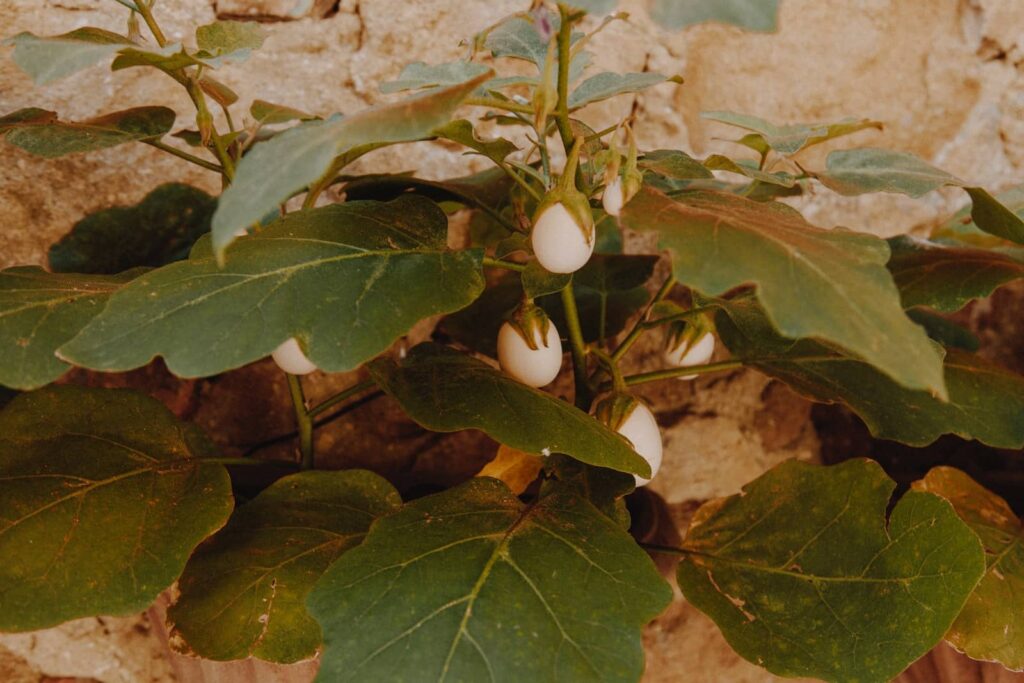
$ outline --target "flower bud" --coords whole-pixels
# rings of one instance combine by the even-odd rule
[[[558,330],[543,311],[531,303],[526,303],[518,309],[509,321],[503,324],[499,332],[497,342],[499,363],[503,371],[522,383],[532,387],[540,387],[551,383],[560,372],[563,357],[561,340]]]
[[[297,339],[292,337],[278,346],[272,354],[273,361],[284,371],[293,375],[304,375],[309,374],[318,369],[306,356]]]
[[[646,479],[635,474],[636,486],[642,486],[648,484],[658,472],[663,458],[663,448],[660,430],[653,414],[647,406],[637,398],[624,393],[616,392],[601,400],[595,407],[595,414],[598,419],[624,437],[630,442],[636,452],[649,463],[652,477]]]

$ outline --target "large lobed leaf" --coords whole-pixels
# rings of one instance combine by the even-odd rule
[[[870,128],[882,129],[882,123],[867,119],[847,119],[834,123],[810,123],[778,125],[755,116],[725,111],[708,111],[701,114],[703,118],[738,127],[752,132],[754,137],[744,138],[741,144],[763,151],[766,147],[785,155],[793,155],[811,146]]]
[[[907,237],[899,237],[888,240],[892,253],[888,266],[898,287],[904,307],[925,306],[946,312],[957,311],[974,299],[987,297],[1000,286],[1024,277],[1024,262],[993,250],[948,245]]]
[[[151,106],[128,109],[79,122],[59,121],[56,113],[37,109],[22,109],[0,118],[0,135],[4,136],[7,142],[33,154],[49,158],[103,149],[130,142],[160,137],[170,131],[175,121],[175,113],[166,107]]]
[[[905,316],[896,287],[885,266],[890,254],[885,242],[872,236],[840,230],[825,231],[808,224],[797,212],[782,204],[757,202],[730,195],[712,192],[693,192],[674,200],[657,191],[646,188],[623,209],[622,222],[635,230],[658,231],[662,247],[670,251],[677,280],[713,297],[741,285],[753,283],[769,317],[784,336],[792,338],[814,337],[835,343],[882,370],[904,386],[945,394],[940,355],[932,346],[925,332]]]
[[[335,158],[356,148],[419,140],[430,136],[434,130],[448,123],[457,106],[492,74],[489,70],[463,83],[426,91],[395,103],[373,107],[352,116],[303,123],[257,146],[239,162],[234,182],[222,195],[212,225],[214,250],[219,259],[238,231],[257,223],[295,193],[315,182],[329,170]]]
[[[562,491],[525,506],[499,481],[483,478],[407,505],[401,512],[377,521],[362,545],[345,554],[315,586],[308,605],[324,629],[325,647],[318,681],[532,681],[558,683],[577,681],[636,681],[644,670],[640,628],[666,606],[672,594],[649,559],[624,530],[572,491]]]
[[[203,464],[195,458],[212,454],[211,446],[196,427],[178,421],[160,402],[130,391],[60,386],[18,396],[0,414],[0,630],[22,631],[46,628],[74,618],[97,615],[127,615],[145,608],[178,577],[195,546],[226,522],[233,505],[229,476],[221,465]]]
[[[716,327],[725,345],[747,365],[783,381],[812,400],[844,403],[860,416],[875,436],[923,447],[947,432],[1002,448],[1022,448],[1024,442],[1024,378],[972,354],[952,348],[945,353],[944,371],[949,401],[943,401],[926,391],[905,389],[866,363],[839,350],[811,340],[796,341],[781,337],[753,301],[718,302],[723,309],[716,317]]]
[[[985,489],[963,472],[949,467],[936,467],[914,485],[914,489],[939,495],[951,503],[960,517],[980,538],[985,548],[987,567],[986,573],[945,637],[952,645],[974,659],[996,661],[1015,671],[1024,670],[1024,526],[1005,500]]]
[[[679,585],[687,599],[715,621],[732,647],[742,656],[781,676],[809,676],[842,683],[887,682],[940,641],[985,571],[984,555],[977,537],[939,496],[913,491],[904,494],[887,518],[886,511],[896,485],[873,461],[857,460],[826,468],[789,460],[744,487],[742,494],[708,502],[695,513],[683,546],[686,553],[678,568]]]
[[[23,390],[35,389],[56,380],[69,369],[69,365],[57,358],[54,352],[74,336],[102,310],[110,295],[131,279],[133,272],[115,276],[49,273],[37,267],[14,267],[0,271],[0,385]]]
[[[39,37],[25,31],[5,41],[14,45],[13,59],[18,66],[32,77],[36,84],[41,85],[49,83],[84,69],[132,44],[126,37],[96,27],[83,27],[58,36]]]
[[[180,597],[167,613],[172,627],[172,642],[178,650],[213,660],[234,660],[252,656],[286,664],[315,656],[322,640],[320,627],[307,612],[305,602],[313,583],[345,552],[360,543],[374,520],[401,507],[399,494],[387,481],[367,471],[308,471],[281,478],[236,512],[227,526],[206,543],[191,557],[179,582]]]
[[[627,441],[594,418],[554,396],[522,384],[482,361],[460,352],[433,344],[421,344],[410,351],[400,364],[381,358],[369,366],[372,377],[418,423],[433,431],[450,432],[468,429],[479,429],[504,445],[532,454],[564,453],[586,463],[649,477],[649,464],[633,450]]]
[[[289,214],[257,234],[241,240],[231,251],[225,268],[219,268],[206,242],[200,242],[188,261],[172,264],[141,276],[111,298],[105,311],[60,350],[62,357],[78,365],[109,372],[142,366],[162,355],[172,373],[187,377],[208,376],[266,357],[285,339],[298,336],[312,361],[326,371],[347,371],[378,355],[421,318],[462,308],[475,299],[483,288],[480,251],[449,251],[446,246],[447,219],[437,205],[423,197],[405,196],[388,203],[370,201],[350,202]]]
[[[622,94],[639,92],[655,85],[671,80],[660,74],[651,72],[621,74],[609,72],[603,72],[588,78],[578,85],[569,96],[568,103],[570,110],[576,109]]]
[[[971,215],[977,227],[996,236],[1024,244],[1024,220],[980,187],[975,187],[911,154],[875,148],[864,148],[831,152],[826,161],[827,171],[814,174],[817,179],[837,193],[853,196],[874,192],[887,192],[904,194],[916,198],[947,185],[961,187],[969,194],[973,203]]]

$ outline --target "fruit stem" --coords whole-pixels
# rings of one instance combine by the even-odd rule
[[[740,360],[729,360],[709,364],[686,367],[682,367],[633,375],[624,377],[624,381],[627,386],[634,386],[640,384],[692,375],[698,375],[741,368],[745,364]]]
[[[366,380],[344,390],[326,399],[306,412],[311,419],[315,417],[323,412],[355,395],[363,392],[376,386],[372,380]]]
[[[612,378],[613,389],[618,392],[624,392],[627,386],[616,361],[611,358],[608,354],[593,346],[589,351],[600,361]]]
[[[305,400],[300,377],[286,372],[288,380],[290,393],[295,410],[300,443],[301,461],[301,470],[314,469],[313,421]]]
[[[622,359],[629,350],[638,340],[645,330],[644,323],[654,306],[665,299],[669,294],[676,283],[674,275],[669,275],[636,323],[623,341],[615,351],[611,354],[611,358],[617,362]]]
[[[522,272],[526,270],[526,265],[490,257],[483,257],[483,267],[500,268],[518,272]]]
[[[589,409],[592,398],[588,381],[586,359],[586,350],[572,283],[571,282],[561,291],[561,295],[571,346],[574,370],[575,402],[576,407],[585,410]]]

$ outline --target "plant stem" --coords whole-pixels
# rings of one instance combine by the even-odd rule
[[[153,16],[151,10],[151,6],[152,0],[136,0],[136,4],[138,11],[160,47],[166,46],[167,42],[166,38]]]
[[[647,329],[644,324],[649,314],[656,304],[664,300],[669,294],[676,283],[674,275],[670,275],[665,281],[627,336],[619,346],[611,355],[611,359],[616,362],[620,361]]]
[[[330,397],[307,411],[308,415],[311,419],[323,412],[355,395],[374,387],[375,383],[371,380],[366,380],[344,390]]]
[[[592,398],[588,381],[586,361],[586,349],[571,281],[561,292],[561,296],[566,319],[571,346],[574,370],[575,406],[583,410],[588,410]]]
[[[483,267],[500,268],[520,272],[525,271],[526,265],[485,256],[483,259]]]
[[[650,329],[658,327],[668,323],[680,320],[689,320],[689,319],[716,309],[717,305],[709,305],[695,308],[672,315],[645,322],[642,324],[645,328]]]
[[[610,356],[599,349],[592,348],[588,351],[596,356],[605,368],[612,378],[613,389],[616,391],[623,391],[627,388],[625,382],[617,363]]]
[[[624,378],[625,384],[629,386],[692,375],[699,375],[741,368],[745,364],[740,360],[729,360],[710,364],[687,367],[680,367],[628,376]]]
[[[539,193],[524,179],[510,167],[504,163],[498,163],[498,166],[515,182],[536,200],[539,204],[544,200]]]
[[[223,173],[223,168],[216,164],[169,145],[159,140],[143,140],[144,143],[197,165],[208,170],[221,174]]]
[[[558,129],[567,154],[574,143],[574,137],[569,116],[568,100],[569,70],[571,59],[571,47],[572,25],[570,9],[563,4],[559,4],[561,22],[557,39],[558,55],[558,78],[557,82],[558,98],[556,113]]]
[[[532,114],[533,110],[531,106],[512,101],[499,99],[494,97],[482,96],[476,96],[463,99],[462,104],[473,106],[477,106],[490,107],[516,113]]]
[[[697,553],[695,553],[678,547],[646,543],[637,543],[642,548],[654,552],[666,554],[671,554],[681,556],[689,556]]]
[[[327,425],[336,420],[384,395],[383,391],[378,390],[364,396],[344,406],[332,414],[314,422],[313,426],[315,430]],[[248,446],[243,454],[248,457],[261,450],[298,437],[298,431],[294,430],[285,434],[281,434]]]
[[[216,464],[230,466],[279,466],[293,468],[295,467],[295,463],[283,460],[264,460],[242,457],[201,457],[196,459],[202,464]]]
[[[286,372],[288,380],[291,397],[294,405],[300,443],[301,461],[301,469],[306,470],[314,468],[313,422],[305,400],[300,377]]]

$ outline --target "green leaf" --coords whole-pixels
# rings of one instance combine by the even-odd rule
[[[513,682],[637,681],[644,670],[640,628],[667,606],[672,594],[650,560],[623,529],[572,492],[551,495],[525,506],[497,480],[481,477],[454,489],[410,503],[401,512],[377,521],[362,545],[345,554],[316,585],[309,599],[310,610],[324,628],[325,646],[318,681],[409,681],[432,680]]]
[[[33,78],[37,85],[47,84],[87,68],[131,43],[126,37],[96,27],[83,27],[58,36],[42,37],[26,32],[21,33],[5,41],[14,45],[13,59],[18,66]]]
[[[107,148],[129,142],[159,137],[170,131],[175,119],[175,113],[166,107],[139,107],[109,114],[80,122],[59,122],[55,113],[34,109],[18,111],[0,120],[0,135],[5,135],[7,142],[33,154],[49,158]]]
[[[638,167],[643,170],[650,171],[669,178],[682,180],[699,179],[713,179],[713,175],[705,166],[682,151],[672,150],[656,150],[645,154],[638,160]]]
[[[904,307],[924,306],[947,312],[957,311],[974,299],[987,297],[997,288],[1010,282],[1024,277],[1024,263],[1004,254],[992,250],[950,246],[909,237],[897,237],[889,240],[892,253],[888,266],[899,289]]]
[[[931,339],[946,347],[951,347],[973,352],[977,352],[980,347],[980,341],[976,335],[964,327],[935,312],[925,308],[912,308],[907,311],[908,317],[916,323],[923,327]]]
[[[250,113],[254,120],[263,125],[275,125],[297,120],[302,121],[317,119],[316,116],[288,106],[271,103],[257,98],[251,104]]]
[[[760,139],[747,137],[739,143],[763,153],[763,144],[783,155],[793,155],[811,146],[869,128],[883,128],[880,122],[867,119],[845,119],[834,124],[818,123],[795,124],[779,126],[755,116],[725,111],[710,111],[701,113],[702,118],[720,122],[754,132]]]
[[[137,267],[156,267],[185,258],[195,241],[210,229],[210,220],[217,201],[201,190],[179,183],[167,183],[153,190],[137,206],[109,208],[92,214],[77,222],[70,232],[49,248],[49,265],[54,272],[114,274]]]
[[[633,93],[641,91],[670,79],[660,74],[650,72],[621,74],[609,72],[603,72],[588,78],[578,85],[569,96],[568,107],[572,110],[625,93]]]
[[[0,381],[0,385],[25,390],[35,389],[56,380],[71,367],[56,357],[55,350],[72,338],[95,316],[102,310],[110,295],[131,279],[131,273],[113,277],[95,275],[53,274],[36,267],[14,267],[0,271]]]
[[[572,282],[573,274],[558,274],[547,272],[535,258],[529,262],[521,275],[524,293],[531,299],[560,292]]]
[[[757,162],[735,161],[725,156],[716,154],[709,157],[704,161],[704,166],[709,169],[730,172],[742,175],[757,181],[787,188],[793,187],[796,183],[796,179],[792,174],[785,172],[768,173],[759,169]]]
[[[714,620],[731,646],[742,656],[780,676],[817,678],[842,683],[887,682],[940,641],[984,573],[984,556],[979,541],[946,501],[929,493],[907,492],[887,516],[886,511],[896,484],[871,460],[853,460],[827,468],[790,460],[748,484],[740,494],[707,503],[696,512],[683,545],[686,553],[678,568],[678,582],[687,600]]]
[[[973,206],[966,206],[945,223],[937,227],[931,234],[932,239],[943,241],[953,241],[967,245],[988,248],[996,248],[1005,246],[1004,242],[993,235],[982,231],[974,221],[971,215]],[[1016,186],[998,194],[995,199],[1013,212],[1017,217],[1024,217],[1024,186]]]
[[[344,553],[361,542],[375,519],[402,507],[398,492],[385,480],[367,471],[306,471],[280,479],[233,515],[230,522],[191,557],[179,582],[180,596],[168,612],[172,642],[179,651],[208,659],[231,660],[252,657],[288,664],[315,656],[322,640],[321,628],[306,611],[305,601],[314,583]]]
[[[547,57],[548,45],[541,37],[534,23],[521,16],[513,16],[502,22],[488,32],[483,46],[492,52],[494,57],[507,57],[520,59],[532,62],[542,71]],[[559,23],[556,18],[552,23],[552,30],[556,30]]]
[[[171,73],[183,68],[191,66],[199,66],[214,68],[214,64],[210,61],[205,61],[190,54],[179,42],[163,46],[146,49],[131,47],[120,50],[111,65],[111,70],[115,71],[135,67],[154,67],[166,73]]]
[[[59,386],[16,397],[0,414],[0,558],[0,631],[24,631],[46,628],[80,616],[127,615],[143,610],[178,577],[194,547],[226,522],[233,505],[229,476],[222,465],[203,464],[194,458],[213,454],[212,447],[196,427],[178,421],[161,403],[132,391]]]
[[[946,640],[973,659],[998,662],[1014,671],[1024,670],[1024,526],[1005,500],[985,489],[963,472],[949,467],[935,467],[925,477],[914,484],[914,489],[938,495],[948,500],[961,518],[981,539],[986,554],[987,571],[946,635]]]
[[[437,137],[453,141],[469,148],[500,164],[507,157],[518,149],[515,144],[504,138],[486,140],[478,138],[471,122],[464,119],[458,119],[438,128],[434,132]]]
[[[213,246],[218,258],[222,258],[225,249],[235,238],[236,232],[258,222],[291,196],[317,180],[328,171],[336,157],[363,145],[381,145],[429,138],[432,131],[446,124],[459,103],[489,77],[490,71],[476,78],[455,86],[427,91],[395,103],[370,108],[350,117],[303,123],[253,148],[238,165],[234,182],[221,196],[213,221]]]
[[[226,21],[216,21],[212,23],[197,27],[195,34],[197,46],[201,52],[199,56],[203,58],[213,58],[217,60],[227,57],[236,60],[246,59],[252,51],[261,47],[266,37],[266,33],[262,26],[256,22]]]
[[[779,0],[655,0],[650,14],[654,20],[671,29],[679,29],[692,25],[707,22],[716,22],[732,24],[751,31],[772,32],[776,30]]]
[[[589,415],[549,394],[526,386],[477,359],[451,349],[428,343],[415,347],[400,364],[380,358],[369,365],[373,379],[401,405],[413,420],[432,431],[451,432],[472,429],[483,431],[500,443],[531,454],[564,453],[586,463],[649,477],[649,464],[632,449],[627,441]]]
[[[972,200],[972,206],[971,215],[974,222],[981,230],[1024,245],[1024,220],[1013,211],[1006,207],[985,190],[978,187],[964,187]]]
[[[887,192],[904,194],[916,198],[947,185],[964,188],[974,202],[971,214],[975,225],[982,230],[1019,243],[1024,243],[1024,220],[999,202],[982,188],[972,186],[911,154],[871,148],[831,152],[826,160],[826,172],[814,174],[825,186],[842,195],[853,196],[874,192]]]
[[[963,182],[954,176],[931,165],[912,154],[876,148],[857,149],[833,151],[828,155],[826,163],[827,171],[815,175],[820,181],[835,192],[849,196],[878,192],[900,193],[917,198],[946,185],[963,186]]]
[[[888,244],[872,236],[840,230],[827,231],[812,226],[790,207],[776,203],[762,203],[726,194],[703,192],[690,193],[675,201],[658,192],[646,188],[624,207],[622,224],[637,230],[658,230],[661,246],[670,250],[676,279],[712,297],[744,284],[753,283],[769,317],[784,336],[795,339],[814,337],[840,345],[883,371],[906,387],[932,390],[944,396],[941,359],[923,330],[905,316],[896,287],[885,265],[889,258]]]
[[[483,74],[489,72],[489,68],[482,64],[465,61],[458,61],[434,65],[429,65],[423,62],[416,62],[406,65],[396,80],[385,82],[380,85],[380,91],[385,94],[417,89],[460,84],[478,77]]]
[[[862,361],[835,349],[810,340],[795,341],[778,336],[754,301],[717,302],[725,310],[716,317],[716,327],[725,345],[747,365],[784,382],[813,401],[844,403],[862,418],[874,436],[917,446],[924,446],[949,433],[1001,448],[1022,448],[1024,444],[1024,378],[966,352],[951,349],[946,352],[944,370],[949,402],[940,400],[928,392],[908,390]]]
[[[267,356],[289,337],[298,337],[312,362],[327,372],[350,371],[381,352],[421,318],[462,308],[475,299],[484,287],[479,250],[452,252],[446,248],[447,217],[432,201],[409,195],[390,203],[354,201],[290,214],[252,236],[242,239],[232,248],[225,268],[217,266],[207,241],[200,241],[188,261],[172,264],[143,275],[111,298],[106,310],[60,351],[62,356],[77,364],[97,370],[115,371],[141,367],[160,354],[174,374],[186,377],[209,376]]]

